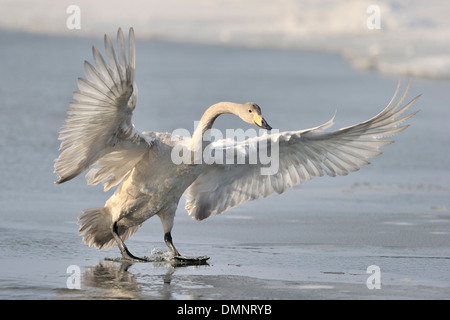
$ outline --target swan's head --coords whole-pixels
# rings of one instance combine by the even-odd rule
[[[270,125],[266,122],[261,112],[260,108],[257,104],[252,102],[250,102],[243,104],[239,109],[238,116],[244,121],[251,124],[257,125],[257,126],[267,130],[271,130],[272,129]]]

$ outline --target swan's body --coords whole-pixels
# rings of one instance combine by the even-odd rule
[[[199,220],[205,219],[214,213],[221,213],[244,202],[266,196],[274,192],[283,193],[286,188],[326,173],[331,176],[347,174],[369,163],[368,158],[381,154],[379,148],[392,142],[381,138],[394,135],[407,127],[399,125],[415,113],[410,114],[400,119],[396,119],[416,101],[417,97],[402,108],[398,109],[406,93],[394,104],[394,100],[399,88],[389,104],[381,113],[367,121],[332,132],[323,131],[332,125],[332,120],[322,125],[312,129],[272,134],[265,138],[279,147],[279,164],[277,172],[271,175],[261,175],[262,163],[228,164],[197,162],[176,164],[172,157],[173,148],[184,143],[193,154],[196,147],[205,148],[203,137],[219,115],[225,113],[235,114],[245,121],[266,129],[271,129],[262,116],[260,108],[254,103],[239,104],[228,102],[215,104],[206,110],[191,140],[174,139],[170,133],[136,132],[130,120],[136,104],[137,90],[134,81],[135,55],[134,32],[130,28],[128,61],[123,33],[119,28],[117,56],[109,39],[105,36],[107,63],[94,46],[93,50],[96,67],[85,61],[86,80],[79,79],[79,91],[73,93],[77,101],[71,104],[66,122],[60,133],[61,149],[65,149],[55,161],[55,171],[59,178],[57,184],[70,180],[92,166],[86,177],[89,184],[104,183],[105,191],[118,184],[118,188],[103,207],[84,210],[79,218],[80,232],[86,244],[101,249],[118,245],[124,258],[137,259],[127,249],[123,242],[136,231],[143,222],[155,215],[159,216],[163,225],[165,240],[175,256],[180,256],[172,242],[170,234],[179,200],[184,193],[187,199],[186,208],[191,216]],[[227,148],[238,148],[245,157],[249,157],[249,139]]]

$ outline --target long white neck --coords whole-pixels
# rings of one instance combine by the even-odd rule
[[[237,109],[240,104],[229,102],[222,102],[215,104],[210,107],[206,110],[201,118],[199,123],[193,134],[191,142],[191,150],[194,150],[194,146],[202,146],[202,142],[204,133],[209,129],[211,129],[214,122],[219,115],[229,113],[233,114],[237,114]]]

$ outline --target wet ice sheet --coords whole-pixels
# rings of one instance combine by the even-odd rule
[[[247,208],[198,223],[185,216],[179,216],[174,230],[179,250],[186,255],[208,254],[211,258],[207,265],[174,267],[170,260],[170,254],[164,245],[158,220],[150,220],[127,244],[134,254],[150,256],[154,262],[130,264],[110,261],[121,256],[116,249],[103,252],[84,246],[72,228],[58,227],[55,220],[55,230],[38,222],[33,228],[24,228],[18,224],[11,224],[1,232],[2,256],[2,298],[53,299],[260,299],[391,299],[448,299],[450,279],[448,272],[450,265],[450,218],[440,211],[398,213],[356,209],[352,198],[342,191],[316,200],[311,196],[317,191],[294,192],[286,195],[285,206],[277,218],[273,216],[274,202],[254,203],[251,211]],[[372,265],[380,266],[381,273],[381,290],[368,290],[366,283],[368,277],[367,268]],[[80,267],[80,290],[68,290],[67,285],[67,268],[72,265]],[[304,196],[310,199],[309,204],[300,212],[295,201]],[[331,210],[338,202],[341,210]]]

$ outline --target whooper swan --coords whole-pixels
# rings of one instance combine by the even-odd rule
[[[209,107],[203,115],[189,143],[184,139],[174,139],[173,134],[150,132],[138,133],[132,124],[131,117],[136,104],[137,90],[134,80],[135,66],[135,35],[131,27],[128,42],[128,57],[123,31],[118,29],[116,53],[108,36],[104,37],[106,56],[106,61],[97,49],[93,47],[94,66],[85,60],[84,67],[87,79],[78,79],[79,90],[73,93],[74,102],[69,105],[68,115],[59,135],[61,153],[55,161],[55,172],[58,177],[57,184],[70,180],[89,168],[86,178],[88,184],[103,183],[105,191],[117,185],[116,191],[106,202],[104,207],[85,209],[79,217],[79,232],[85,244],[100,249],[110,248],[117,244],[124,259],[135,261],[145,260],[131,254],[124,243],[145,221],[154,215],[158,215],[163,225],[164,239],[175,259],[183,259],[173,244],[171,234],[178,202],[184,193],[187,200],[185,208],[194,219],[201,220],[213,214],[222,213],[244,202],[267,196],[274,192],[283,193],[287,188],[326,173],[330,176],[345,175],[369,163],[368,159],[381,154],[379,148],[394,142],[383,138],[395,135],[406,128],[400,124],[413,116],[415,112],[398,119],[420,96],[399,108],[408,90],[395,102],[399,86],[388,106],[374,117],[361,123],[331,132],[325,130],[333,124],[333,119],[320,126],[305,130],[271,133],[251,138],[234,144],[217,145],[211,151],[236,149],[234,154],[249,159],[253,149],[249,147],[252,142],[258,152],[262,138],[278,148],[278,170],[271,174],[261,174],[265,164],[258,160],[241,163],[196,161],[176,163],[172,158],[174,148],[184,143],[184,151],[194,154],[197,149],[204,151],[207,146],[204,137],[219,115],[229,113],[236,115],[246,122],[270,130],[257,104],[221,102]]]

